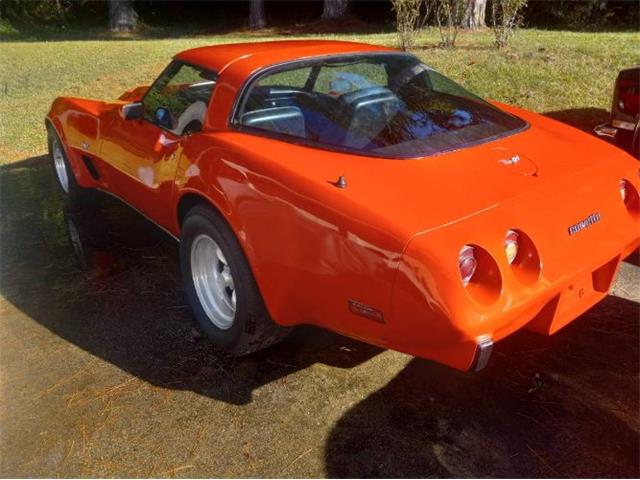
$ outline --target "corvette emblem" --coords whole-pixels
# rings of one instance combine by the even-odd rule
[[[379,323],[385,323],[384,318],[382,312],[370,306],[357,301],[352,299],[348,299],[348,306],[350,311],[355,314],[362,316]]]
[[[574,235],[584,229],[600,221],[601,217],[600,213],[597,212],[590,215],[576,224],[569,226],[568,231],[569,235]]]

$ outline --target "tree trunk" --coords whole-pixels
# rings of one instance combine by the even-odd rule
[[[325,20],[335,19],[343,17],[347,14],[348,4],[348,0],[324,0],[323,11],[321,18]]]
[[[462,25],[465,29],[474,29],[486,27],[485,16],[487,0],[468,0]]]
[[[251,0],[250,7],[250,12],[249,25],[251,30],[261,29],[266,27],[266,21],[264,7],[264,0]]]
[[[112,32],[129,32],[133,30],[137,24],[138,16],[134,9],[132,0],[109,0],[109,27]]]

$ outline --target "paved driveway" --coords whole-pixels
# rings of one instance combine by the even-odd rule
[[[178,284],[177,245],[131,210],[112,199],[101,199],[98,206],[68,215],[62,211],[45,158],[34,158],[3,168],[1,180],[0,375],[0,476],[270,476],[413,476],[528,476],[637,476],[639,469],[639,270],[637,258],[624,263],[612,295],[553,338],[520,333],[498,344],[488,368],[477,374],[466,374],[311,328],[300,328],[283,343],[257,355],[234,360],[216,350],[192,332],[188,310]]]

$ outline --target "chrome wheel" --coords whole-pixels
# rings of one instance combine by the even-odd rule
[[[65,193],[69,193],[69,178],[67,168],[62,149],[62,147],[58,139],[53,139],[52,144],[52,152],[55,170],[56,172],[57,178],[61,187]]]
[[[236,294],[233,277],[227,261],[218,244],[209,235],[201,234],[194,239],[191,247],[190,260],[192,278],[196,293],[200,303],[209,320],[217,327],[224,330],[229,329],[234,322],[236,310]]]

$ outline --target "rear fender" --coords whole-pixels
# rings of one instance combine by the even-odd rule
[[[214,153],[218,149],[208,149],[200,150],[206,153],[193,157],[189,153],[198,151],[198,146],[189,145],[183,152],[180,158],[175,178],[176,190],[174,208],[175,213],[173,223],[168,229],[179,238],[182,218],[187,213],[182,211],[186,203],[204,203],[210,206],[224,219],[231,229],[239,242],[257,281],[260,286],[261,273],[257,267],[256,254],[247,238],[245,227],[239,216],[237,216],[223,187],[220,183],[220,178],[228,182],[246,183],[247,179],[223,161],[220,156]],[[191,137],[198,143],[197,138]]]

